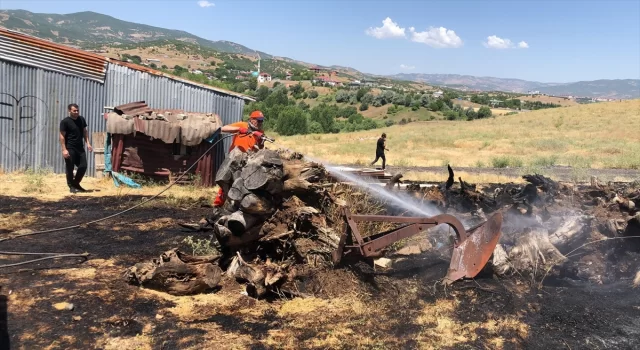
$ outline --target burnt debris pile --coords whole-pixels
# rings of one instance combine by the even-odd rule
[[[341,279],[352,277],[333,264],[333,257],[339,245],[345,222],[342,209],[346,206],[352,214],[405,215],[397,206],[350,184],[337,183],[321,164],[305,161],[301,154],[288,151],[263,150],[250,154],[232,150],[216,174],[216,182],[228,196],[224,207],[217,209],[198,230],[203,238],[212,235],[216,251],[209,256],[192,256],[174,248],[149,262],[141,262],[128,269],[126,277],[130,283],[176,295],[199,293],[217,289],[224,280],[234,280],[244,284],[249,295],[259,298],[269,295],[305,296],[322,294]],[[640,184],[600,184],[595,181],[589,184],[560,183],[538,174],[524,176],[525,183],[491,184],[471,184],[457,177],[449,166],[449,176],[445,182],[427,187],[404,183],[396,176],[385,190],[423,206],[456,216],[467,228],[481,223],[494,213],[501,212],[504,218],[499,242],[484,270],[500,278],[519,278],[539,282],[545,279],[580,280],[603,284],[625,279],[632,281],[640,266],[640,239],[632,237],[640,235]],[[438,227],[387,248],[382,252],[414,251],[418,254],[436,247],[446,255],[454,243],[445,227]],[[366,236],[393,229],[390,223],[371,222],[362,224],[360,232]],[[395,254],[386,254],[393,258],[375,267],[389,269],[393,277]]]

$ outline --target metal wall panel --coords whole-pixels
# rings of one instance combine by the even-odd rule
[[[136,101],[145,101],[152,109],[178,109],[188,112],[211,113],[217,113],[221,118],[223,125],[236,122],[242,120],[244,102],[242,98],[228,95],[198,86],[141,71],[135,70],[125,66],[109,63],[105,83],[106,100],[104,105],[113,107]],[[231,144],[231,137],[224,140],[224,146],[216,149],[215,165],[216,169],[223,160]],[[103,120],[102,125],[103,130],[107,122]]]
[[[64,173],[64,164],[59,143],[59,122],[67,116],[67,104],[74,103],[79,105],[81,114],[87,121],[89,132],[104,131],[104,121],[102,113],[104,102],[104,85],[95,81],[33,67],[0,60],[0,167],[5,171],[14,171],[29,168],[50,168],[56,173]],[[88,176],[94,176],[94,162],[92,154],[88,154]]]
[[[145,101],[153,109],[179,109],[190,112],[217,113],[221,118],[224,125],[242,120],[244,99],[198,86],[132,69],[125,66],[109,63],[104,84],[91,80],[30,66],[0,60],[0,168],[5,171],[14,171],[29,168],[50,168],[56,173],[64,173],[64,161],[62,157],[58,138],[60,121],[67,116],[67,104],[78,103],[81,113],[87,121],[89,133],[106,131],[106,122],[103,117],[104,106],[115,106],[136,101]],[[224,159],[231,142],[229,138],[224,141],[224,146],[216,149],[215,164],[216,169]],[[88,154],[88,176],[94,176],[94,154]],[[91,143],[95,147],[103,147],[99,145]]]

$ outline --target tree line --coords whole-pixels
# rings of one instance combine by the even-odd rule
[[[561,107],[561,105],[550,103],[545,103],[538,101],[523,101],[517,98],[512,98],[511,96],[503,94],[497,94],[494,96],[490,96],[487,94],[474,94],[470,96],[470,101],[476,103],[484,105],[491,105],[493,99],[495,101],[501,101],[495,105],[499,107],[504,107],[517,110],[535,110],[547,108],[556,108]]]
[[[490,108],[486,106],[481,107],[477,112],[472,108],[465,109],[459,104],[455,104],[455,100],[461,96],[453,90],[445,90],[441,97],[435,97],[432,93],[424,92],[410,92],[406,93],[399,90],[385,90],[379,94],[373,94],[369,88],[361,88],[357,90],[350,90],[342,89],[337,92],[334,99],[338,103],[344,103],[352,105],[359,104],[359,111],[366,111],[370,106],[379,107],[389,104],[393,105],[388,110],[388,114],[393,114],[401,106],[410,107],[414,112],[422,108],[434,112],[441,112],[447,120],[473,120],[491,117],[492,113]]]
[[[316,90],[306,91],[300,83],[289,88],[276,82],[273,88],[269,89],[265,86],[260,86],[256,91],[255,95],[256,101],[246,104],[244,114],[248,115],[252,110],[261,110],[266,117],[264,126],[265,130],[272,130],[284,136],[314,133],[335,133],[374,129],[382,126],[373,120],[366,118],[358,112],[356,108],[352,106],[341,107],[333,104],[322,103],[312,108],[301,99],[306,98],[317,98],[318,94]]]

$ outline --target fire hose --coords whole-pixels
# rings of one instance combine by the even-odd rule
[[[35,231],[1,239],[0,242],[22,237],[48,233],[58,232],[78,228],[110,219],[126,213],[155,199],[171,188],[179,181],[203,158],[217,145],[222,141],[237,134],[229,134],[223,136],[215,142],[184,172],[160,192],[149,198],[131,207],[111,215],[84,223],[65,227],[40,231]],[[4,268],[9,267],[26,264],[47,259],[67,257],[87,257],[88,253],[78,254],[56,253],[38,253],[16,252],[0,252],[0,255],[52,255],[46,257],[13,264],[0,265],[0,268]],[[276,140],[268,137],[264,133],[257,131],[252,131],[247,133],[244,137],[251,135],[255,133],[262,142],[266,141],[272,143]],[[211,139],[206,141],[212,142]]]

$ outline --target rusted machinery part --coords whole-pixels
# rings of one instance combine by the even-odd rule
[[[429,218],[437,222],[437,225],[443,224],[447,224],[453,229],[456,234],[457,240],[456,245],[462,244],[466,240],[468,236],[468,232],[464,228],[463,224],[454,216],[449,214],[440,214]]]
[[[462,278],[474,278],[484,267],[493,253],[501,235],[501,228],[503,220],[503,216],[501,212],[497,212],[485,222],[469,231],[467,239],[460,244],[454,247],[448,273],[443,282],[446,284],[450,284]]]
[[[341,261],[345,251],[354,254],[364,257],[373,258],[380,256],[383,249],[401,240],[415,235],[432,228],[444,224],[448,225],[453,229],[456,234],[456,238],[455,246],[462,244],[467,238],[467,234],[461,222],[454,216],[447,214],[442,214],[431,217],[410,217],[375,215],[358,215],[352,214],[346,206],[343,210],[343,212],[346,223],[346,230],[342,233],[339,245],[332,255],[333,263],[337,265]],[[357,225],[358,222],[390,222],[408,225],[384,232],[363,238]],[[350,244],[346,244],[349,237],[351,238]]]
[[[475,277],[484,267],[493,253],[500,236],[503,217],[502,212],[498,212],[493,215],[485,222],[466,231],[460,221],[454,216],[447,214],[441,214],[431,217],[412,217],[373,215],[353,215],[346,206],[343,211],[347,229],[342,233],[337,249],[332,253],[333,263],[337,266],[345,255],[354,255],[366,258],[374,258],[379,256],[385,248],[400,240],[410,237],[442,224],[447,224],[455,231],[457,239],[453,247],[453,252],[448,273],[443,282],[449,284],[464,277],[471,278]],[[366,237],[362,237],[357,226],[357,222],[384,222],[403,223],[408,225]]]

